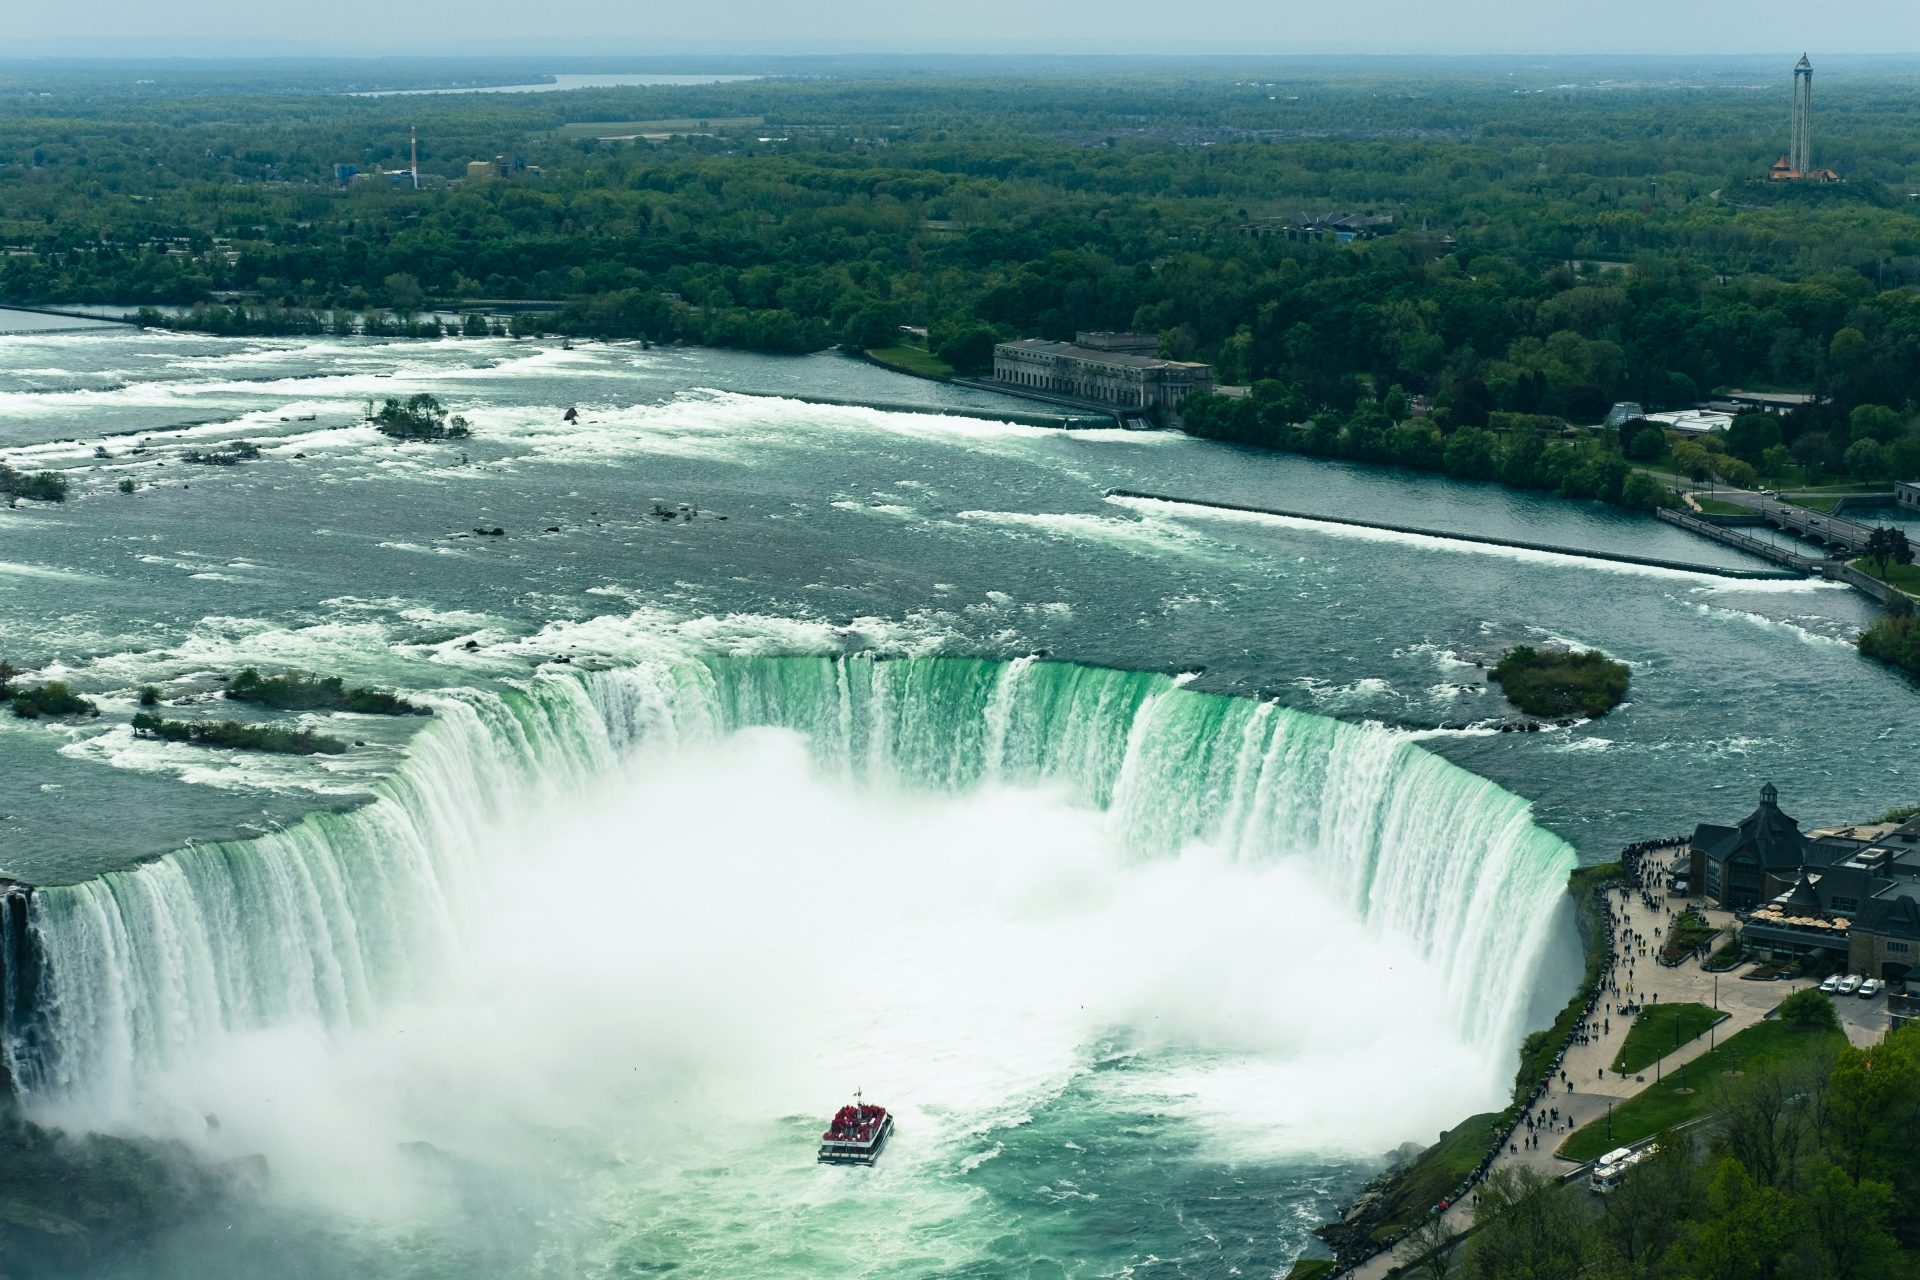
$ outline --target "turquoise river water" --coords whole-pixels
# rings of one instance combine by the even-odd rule
[[[909,380],[851,360],[490,340],[214,339],[119,329],[0,336],[0,460],[70,477],[71,502],[0,509],[0,657],[94,697],[103,715],[70,724],[0,720],[0,874],[35,884],[31,926],[46,969],[33,1038],[6,1045],[29,1114],[60,1126],[177,1139],[208,1160],[261,1156],[269,1175],[243,1206],[164,1234],[127,1274],[344,1276],[1214,1276],[1283,1274],[1318,1222],[1393,1149],[1504,1099],[1519,1040],[1570,982],[1561,890],[1567,870],[1632,840],[1742,816],[1767,779],[1804,823],[1865,817],[1914,800],[1916,688],[1852,650],[1870,607],[1845,587],[1723,577],[1107,495],[1122,488],[1737,568],[1743,557],[1641,516],[1476,485],[1222,447],[1170,434],[1026,427],[997,416],[1031,406]],[[298,716],[355,745],[345,755],[295,759],[134,740],[126,722],[149,684],[181,715],[239,715],[217,679],[250,664],[406,689],[433,717]],[[1479,667],[1514,642],[1594,645],[1632,664],[1632,700],[1603,721],[1531,735],[1493,731],[1509,712]],[[816,1167],[815,1132],[855,1086],[898,1111],[900,1136],[871,1171]],[[396,445],[360,423],[369,398],[422,391],[472,420],[471,441]],[[263,454],[236,467],[191,466],[182,455],[244,438]],[[949,414],[824,406],[797,396],[921,403]]]

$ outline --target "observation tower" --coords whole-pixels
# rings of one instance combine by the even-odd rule
[[[1804,54],[1793,69],[1793,111],[1791,124],[1789,152],[1781,157],[1768,173],[1771,181],[1839,182],[1839,175],[1831,169],[1816,169],[1812,167],[1811,136],[1813,71],[1809,58]]]

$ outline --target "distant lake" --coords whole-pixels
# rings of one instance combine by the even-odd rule
[[[661,85],[700,85],[764,79],[757,75],[707,74],[577,74],[554,76],[553,82],[487,86],[462,86],[406,90],[364,91],[347,96],[402,96],[471,93],[528,93],[566,91],[592,88]]]

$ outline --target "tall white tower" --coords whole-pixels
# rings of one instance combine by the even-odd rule
[[[1809,59],[1804,54],[1794,69],[1794,102],[1789,160],[1794,172],[1805,175],[1811,172],[1811,119],[1813,72]]]

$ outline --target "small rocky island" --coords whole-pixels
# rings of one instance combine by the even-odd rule
[[[1594,719],[1605,715],[1626,699],[1629,682],[1629,667],[1596,651],[1569,652],[1518,646],[1508,651],[1489,673],[1490,679],[1500,686],[1508,700],[1528,715],[1547,718],[1581,715]]]

